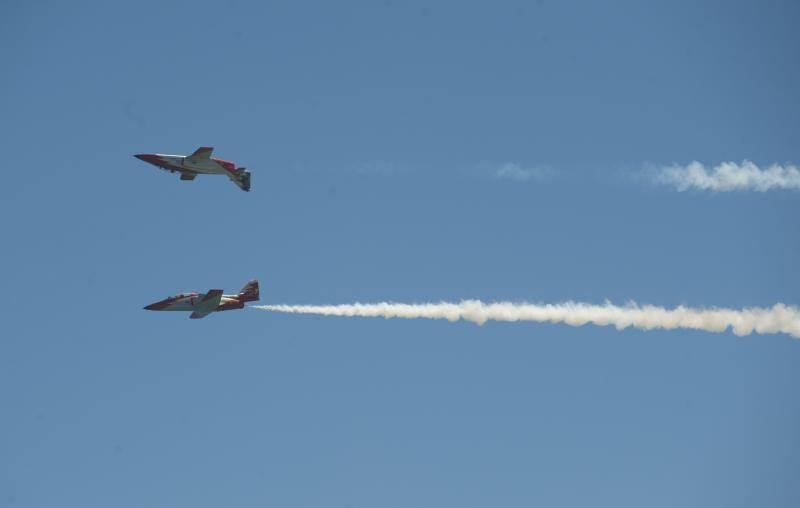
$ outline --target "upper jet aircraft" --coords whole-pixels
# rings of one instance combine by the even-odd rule
[[[211,157],[213,147],[200,147],[190,156],[176,155],[154,154],[138,154],[134,157],[171,172],[181,172],[180,180],[192,180],[199,174],[222,174],[227,176],[240,188],[245,191],[250,191],[251,173],[242,167],[237,168],[233,162]]]

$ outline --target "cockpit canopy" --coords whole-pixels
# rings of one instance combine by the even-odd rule
[[[171,297],[168,299],[179,299],[188,297],[197,296],[200,294],[196,292],[192,292],[190,293],[182,293]]]

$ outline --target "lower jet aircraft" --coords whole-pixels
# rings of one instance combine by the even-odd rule
[[[196,292],[176,295],[144,307],[145,310],[164,311],[192,311],[190,318],[195,319],[203,318],[210,313],[244,308],[244,302],[259,301],[259,286],[257,280],[252,280],[245,285],[237,295],[224,295],[221,289],[212,289],[205,293]]]
[[[211,157],[213,147],[200,147],[191,155],[138,154],[133,156],[139,159],[168,171],[173,172],[180,172],[180,180],[192,180],[199,174],[222,174],[227,176],[240,188],[245,191],[250,191],[251,173],[242,167],[236,168],[233,162]]]

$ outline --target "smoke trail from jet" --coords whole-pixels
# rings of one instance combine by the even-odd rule
[[[792,165],[783,166],[775,164],[762,169],[752,162],[746,160],[739,164],[732,162],[724,162],[712,168],[708,168],[699,162],[695,161],[685,166],[672,166],[662,168],[652,175],[655,183],[672,187],[679,191],[696,190],[715,192],[747,191],[765,192],[773,189],[800,190],[800,169]]]
[[[779,303],[769,308],[752,307],[739,310],[724,308],[692,308],[681,306],[671,309],[649,305],[639,305],[633,302],[621,307],[608,302],[601,305],[572,302],[553,304],[538,304],[505,302],[487,303],[476,300],[465,300],[458,303],[433,303],[411,304],[392,303],[329,305],[261,305],[253,308],[274,312],[352,317],[363,317],[448,319],[451,323],[461,319],[481,325],[490,320],[511,322],[524,321],[547,323],[562,323],[573,326],[592,324],[600,326],[613,326],[620,330],[633,327],[643,330],[666,329],[688,329],[719,333],[730,328],[735,335],[744,336],[752,333],[765,334],[784,333],[800,340],[800,308]]]

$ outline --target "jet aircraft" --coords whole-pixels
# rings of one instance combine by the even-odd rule
[[[250,191],[251,173],[243,167],[237,168],[233,162],[211,157],[213,147],[200,147],[190,156],[176,155],[154,154],[136,154],[135,157],[148,163],[172,172],[180,172],[180,180],[192,180],[199,174],[222,174],[227,176],[240,188],[245,191]]]
[[[210,313],[244,308],[245,302],[256,301],[260,300],[258,280],[250,280],[240,291],[237,295],[224,295],[221,289],[212,289],[205,293],[194,292],[181,294],[167,298],[144,307],[145,310],[164,311],[192,311],[190,318],[195,319],[203,318]]]

